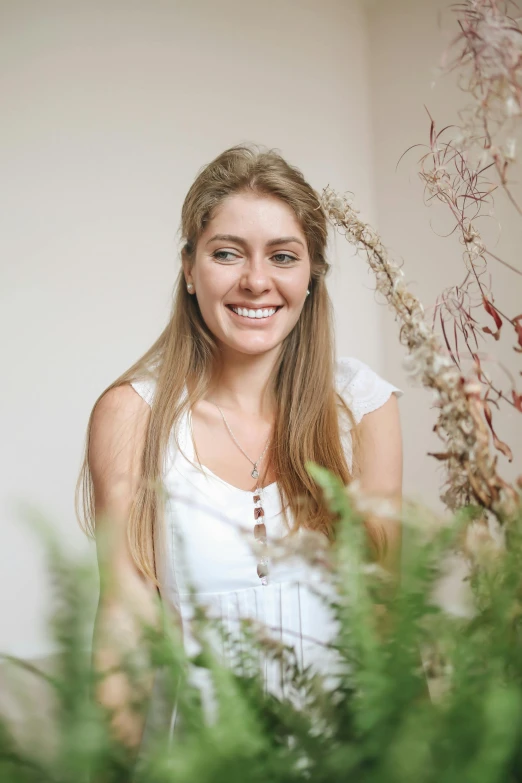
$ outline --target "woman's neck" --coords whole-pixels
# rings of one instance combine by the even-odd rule
[[[222,361],[212,380],[206,399],[215,403],[225,409],[231,409],[248,416],[258,417],[264,419],[272,418],[275,412],[276,401],[271,378],[277,359],[273,354],[266,354],[253,356],[242,354],[222,355]]]

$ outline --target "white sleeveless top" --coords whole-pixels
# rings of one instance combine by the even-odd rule
[[[269,565],[268,584],[263,587],[257,574],[257,557],[252,550],[254,519],[253,492],[234,487],[197,462],[194,450],[190,412],[178,422],[179,450],[172,437],[163,477],[167,496],[162,561],[158,567],[161,597],[181,620],[185,647],[189,656],[199,649],[190,632],[191,608],[190,589],[194,590],[197,602],[203,604],[210,615],[221,620],[226,630],[233,636],[240,618],[249,618],[262,622],[275,638],[294,648],[299,667],[315,666],[324,672],[330,668],[324,646],[334,636],[335,628],[326,606],[315,593],[323,580],[298,558]],[[401,396],[402,391],[384,380],[359,359],[343,358],[338,361],[336,371],[336,388],[351,410],[357,423],[368,413],[382,406],[393,392]],[[268,542],[286,535],[277,483],[272,483],[262,490],[264,514]],[[280,696],[284,695],[280,664],[266,658],[261,662],[266,689]],[[349,466],[352,459],[349,420],[344,415],[340,421],[343,444]],[[154,381],[133,382],[132,386],[147,403],[151,404],[154,396]],[[207,707],[212,710],[205,669],[197,668],[193,677],[207,693]],[[218,652],[232,663],[229,651],[217,640]]]

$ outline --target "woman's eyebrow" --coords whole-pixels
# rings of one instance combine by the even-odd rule
[[[217,234],[208,240],[207,245],[216,240],[225,241],[231,241],[247,247],[248,243],[244,238],[231,234]],[[304,247],[303,242],[298,238],[294,236],[287,236],[273,239],[268,241],[265,246],[269,247],[290,242],[295,242]]]

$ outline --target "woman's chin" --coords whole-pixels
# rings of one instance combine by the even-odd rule
[[[260,355],[268,353],[266,352],[278,351],[282,343],[282,341],[254,339],[244,339],[236,340],[226,339],[220,341],[221,345],[225,350],[234,351],[238,353],[252,355]]]

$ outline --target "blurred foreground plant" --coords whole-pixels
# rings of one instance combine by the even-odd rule
[[[482,542],[479,566],[472,575],[473,611],[463,615],[436,603],[433,592],[445,554],[453,548],[462,530],[479,511],[475,507],[462,508],[450,525],[435,525],[419,509],[406,507],[403,520],[408,530],[401,583],[391,591],[385,574],[367,561],[361,520],[349,493],[322,468],[309,466],[339,522],[338,537],[333,552],[333,569],[324,575],[335,585],[332,607],[340,627],[334,646],[338,662],[333,679],[296,668],[291,649],[276,645],[245,620],[240,640],[228,640],[237,646],[237,667],[225,667],[209,641],[216,628],[201,608],[195,612],[194,631],[201,643],[201,652],[192,661],[185,655],[179,635],[166,616],[160,632],[143,627],[143,646],[134,659],[124,662],[132,680],[134,668],[146,666],[162,673],[154,707],[163,717],[150,723],[137,760],[110,737],[108,715],[89,698],[95,684],[86,642],[90,623],[85,611],[96,585],[91,570],[67,558],[49,533],[46,544],[57,601],[52,623],[58,653],[52,674],[30,673],[45,680],[52,709],[47,714],[33,698],[29,680],[14,689],[25,716],[23,732],[13,728],[7,716],[0,719],[0,780],[4,783],[74,783],[81,781],[168,783],[232,781],[348,781],[384,783],[476,781],[480,783],[522,781],[522,641],[520,632],[521,602],[522,519],[518,517],[509,528],[509,545],[505,551],[494,549],[489,538]],[[264,693],[261,673],[256,667],[256,651],[261,646],[285,662],[286,699]],[[189,672],[204,669],[210,674],[215,696],[215,717],[210,721]],[[172,739],[168,733],[173,702],[177,702],[179,725]],[[43,730],[49,738],[48,721],[52,722],[52,742],[42,742]],[[137,701],[136,710],[146,710],[148,705]]]

